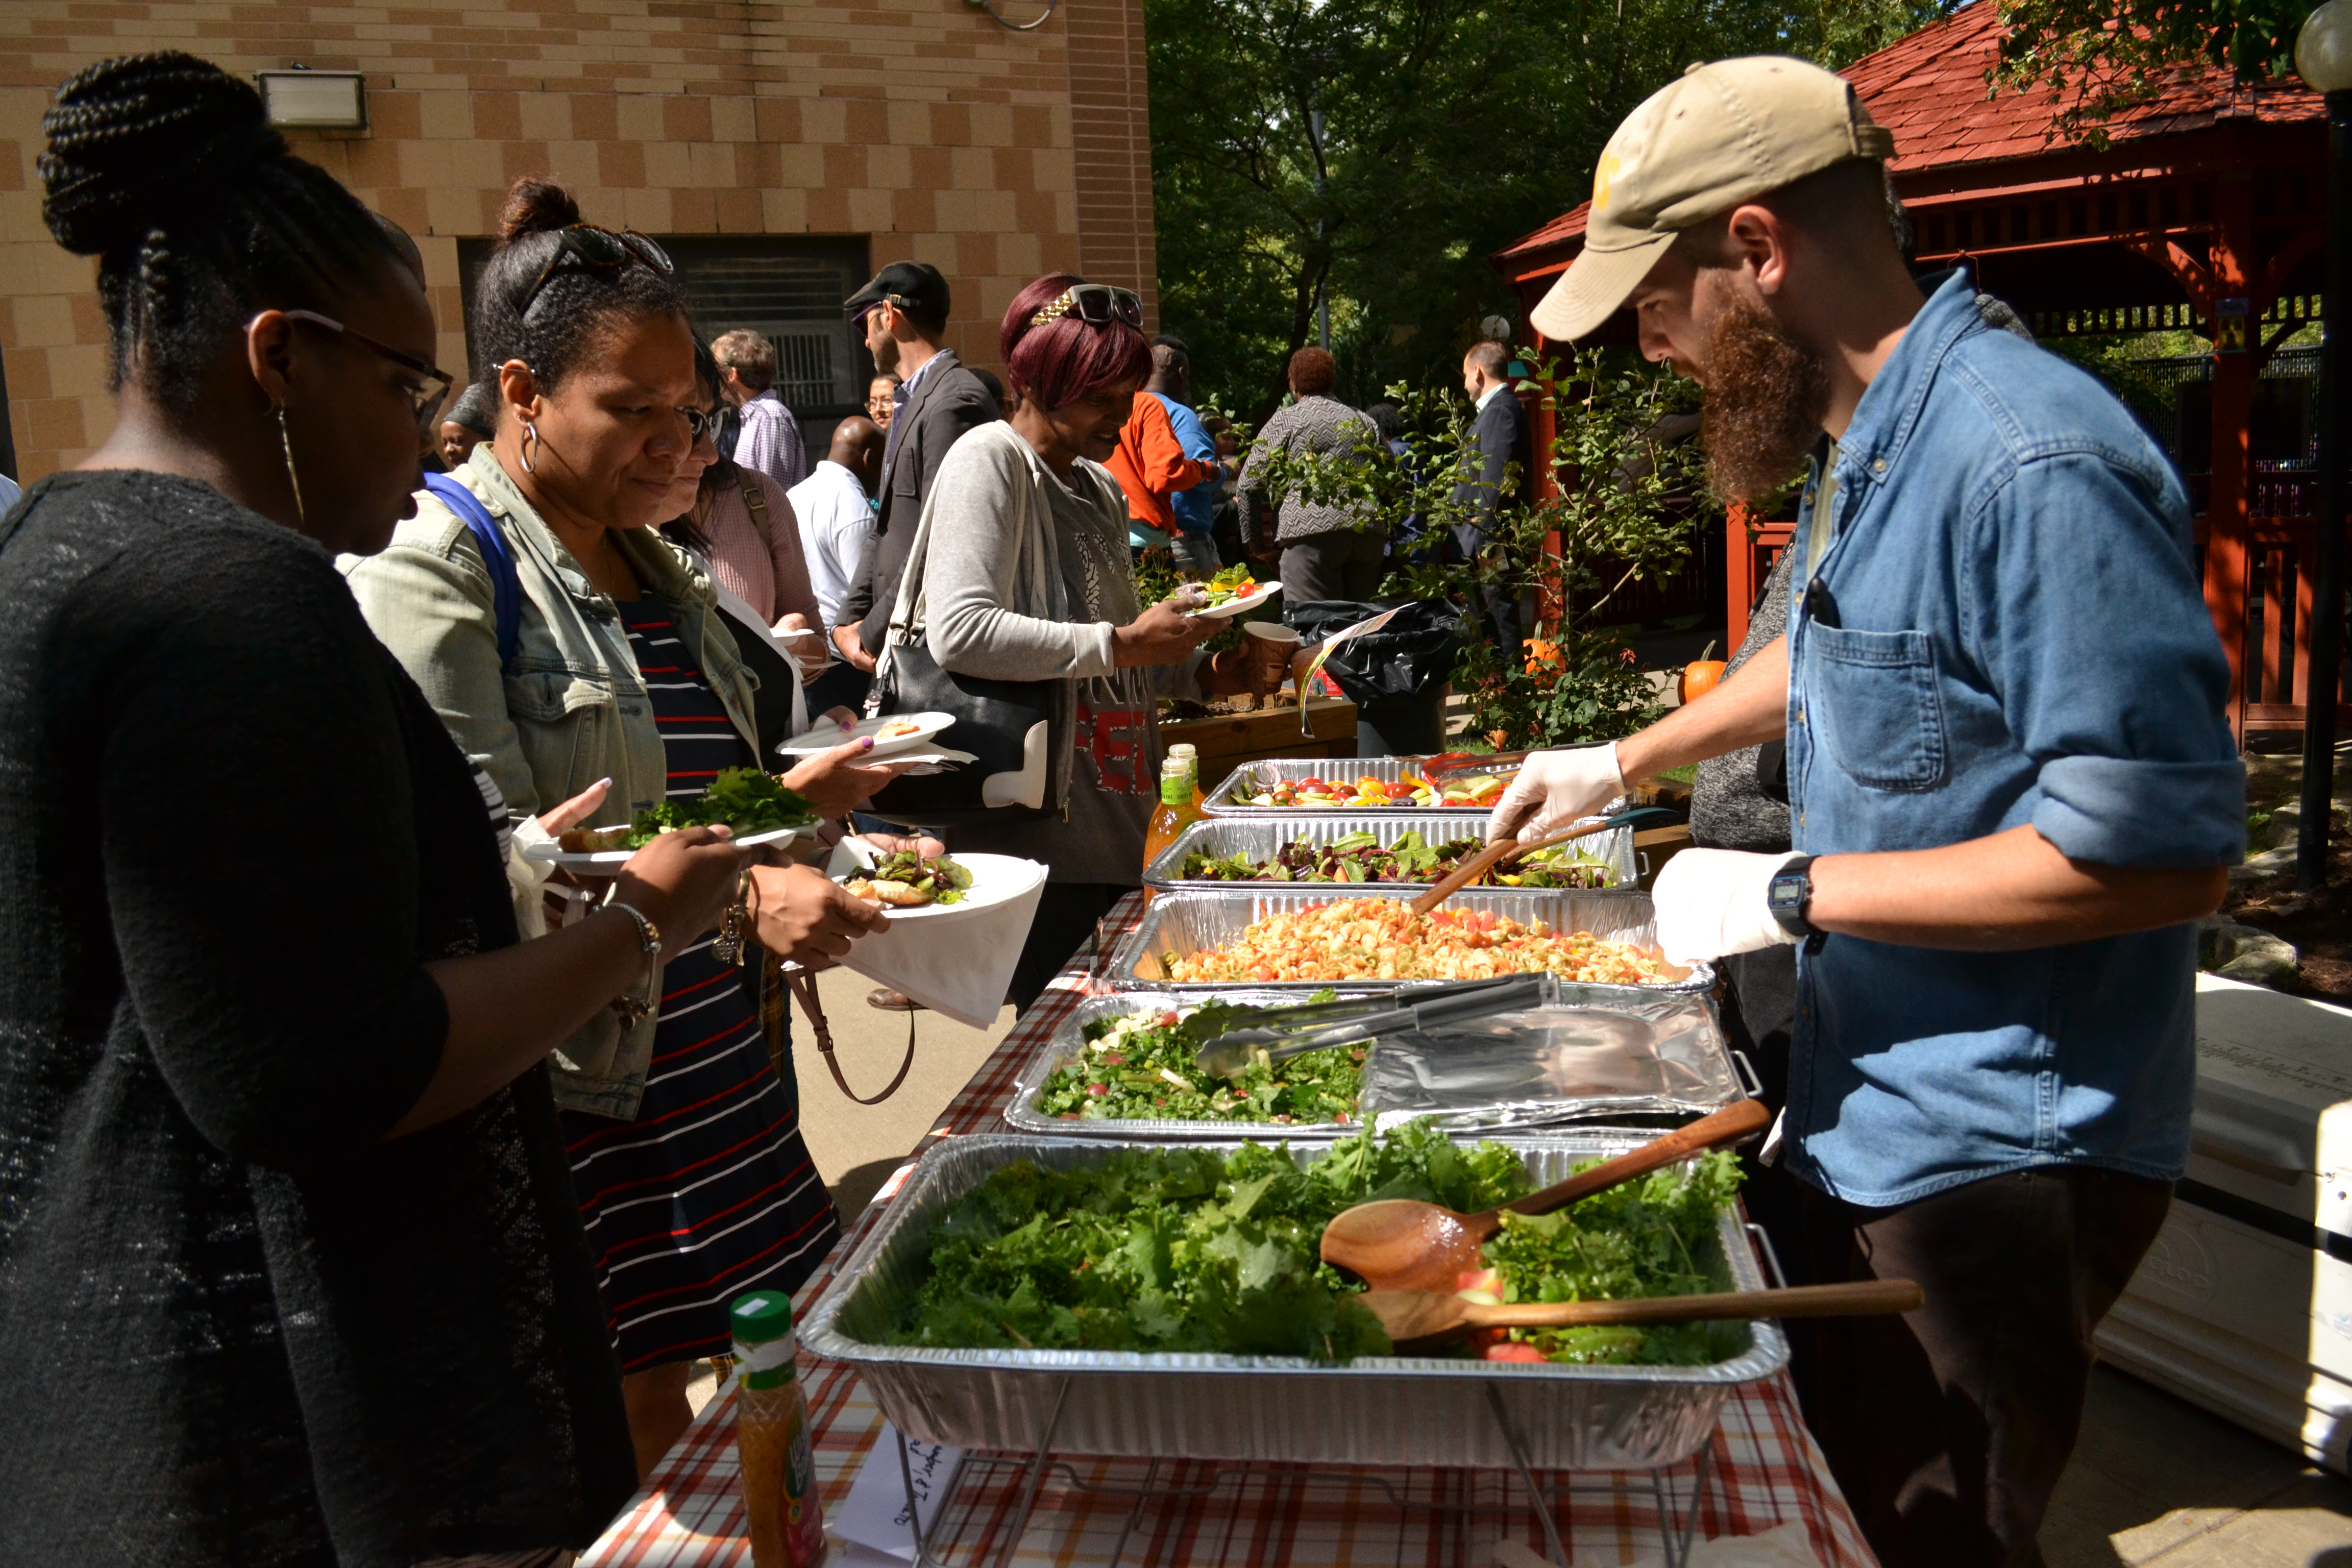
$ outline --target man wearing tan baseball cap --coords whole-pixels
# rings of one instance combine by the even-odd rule
[[[1837,76],[1792,58],[1743,58],[1700,66],[1647,100],[1613,135],[1597,167],[1587,247],[1533,314],[1547,336],[1572,339],[1631,305],[1643,351],[1699,380],[1710,476],[1724,497],[1754,500],[1803,473],[1786,631],[1711,692],[1630,739],[1532,756],[1489,822],[1490,837],[1517,836],[1595,809],[1644,776],[1783,741],[1793,856],[1696,847],[1668,861],[1653,889],[1659,943],[1676,961],[1796,952],[1786,1092],[1771,1152],[1795,1183],[1796,1275],[1916,1279],[1926,1305],[1904,1316],[1790,1324],[1806,1415],[1881,1561],[1908,1568],[2032,1568],[2041,1518],[2076,1437],[2096,1328],[2156,1237],[2185,1162],[2195,1080],[2194,921],[2217,906],[2243,848],[2243,773],[2224,713],[2230,674],[2201,600],[2187,499],[2168,459],[2099,383],[2019,336],[1987,326],[1965,272],[1922,300],[1890,225],[1886,138]]]

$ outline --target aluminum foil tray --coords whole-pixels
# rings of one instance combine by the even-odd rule
[[[803,1349],[856,1368],[885,1415],[908,1435],[970,1449],[1232,1460],[1507,1468],[1515,1462],[1487,1395],[1490,1389],[1535,1468],[1605,1471],[1672,1466],[1708,1439],[1730,1388],[1773,1375],[1788,1362],[1788,1345],[1776,1323],[1749,1324],[1746,1350],[1729,1360],[1701,1367],[1572,1366],[1409,1357],[1367,1358],[1341,1367],[1292,1358],[1116,1352],[932,1349],[877,1343],[926,1278],[929,1238],[939,1214],[996,1170],[1023,1159],[1062,1169],[1102,1159],[1115,1146],[1098,1142],[999,1134],[956,1137],[936,1144],[812,1309],[800,1337]],[[1561,1180],[1575,1159],[1624,1152],[1639,1136],[1595,1131],[1500,1141],[1521,1152],[1536,1182]],[[1718,1220],[1718,1289],[1754,1289],[1765,1282],[1730,1205]],[[1294,1145],[1292,1156],[1308,1164],[1323,1151]],[[1200,1146],[1232,1152],[1238,1140]]]
[[[1363,815],[1368,808],[1358,806],[1258,806],[1243,804],[1240,799],[1245,781],[1257,775],[1287,781],[1313,777],[1333,782],[1372,776],[1388,782],[1420,775],[1424,758],[1391,756],[1375,758],[1280,759],[1238,763],[1218,787],[1203,798],[1202,808],[1209,816],[1305,820],[1343,814]],[[1392,806],[1389,810],[1435,816],[1449,809],[1458,816],[1464,808]],[[1485,815],[1471,807],[1472,814]]]
[[[1420,889],[1385,885],[1316,886],[1312,891],[1267,891],[1254,884],[1234,884],[1209,890],[1157,893],[1146,907],[1140,923],[1114,951],[1105,978],[1111,990],[1156,990],[1194,994],[1226,989],[1249,982],[1184,982],[1169,979],[1160,969],[1162,952],[1187,954],[1223,946],[1260,916],[1293,911],[1342,898],[1414,898]],[[1523,889],[1473,888],[1455,893],[1444,906],[1448,910],[1486,910],[1519,921],[1541,920],[1555,931],[1588,931],[1600,937],[1644,943],[1655,942],[1654,905],[1647,892],[1623,890]],[[1716,981],[1712,966],[1699,963],[1686,978],[1657,986],[1591,986],[1603,994],[1707,994]],[[1342,984],[1370,991],[1392,990],[1404,982],[1367,980],[1256,982],[1263,989],[1299,994]]]
[[[1335,1137],[1361,1130],[1358,1123],[1279,1123],[1122,1119],[1070,1121],[1039,1111],[1033,1100],[1056,1071],[1078,1058],[1085,1052],[1085,1027],[1098,1019],[1200,1005],[1209,995],[1132,991],[1085,999],[1023,1067],[1003,1113],[1006,1123],[1018,1131],[1065,1137],[1110,1138],[1148,1143],[1255,1138]],[[1207,989],[1217,997],[1235,1004],[1296,1005],[1302,1000],[1296,991],[1232,986]],[[1331,986],[1341,996],[1381,994],[1366,987]]]
[[[1357,1131],[1365,1121],[1383,1126],[1425,1116],[1456,1133],[1494,1132],[1552,1126],[1604,1116],[1706,1114],[1738,1100],[1743,1092],[1712,1002],[1704,996],[1630,994],[1623,989],[1553,983],[1543,1006],[1435,1029],[1382,1037],[1367,1056],[1360,1117],[1352,1122],[1268,1123],[1125,1119],[1067,1120],[1038,1110],[1032,1101],[1055,1073],[1084,1054],[1086,1026],[1102,1018],[1199,1005],[1206,996],[1169,992],[1130,992],[1085,1000],[1022,1068],[1003,1118],[1015,1131],[1156,1143],[1247,1138],[1331,1138]],[[1242,1004],[1297,1004],[1297,993],[1237,987],[1213,991],[1221,999]]]
[[[1144,883],[1157,889],[1344,890],[1367,884],[1187,880],[1180,875],[1187,858],[1196,853],[1222,857],[1245,851],[1263,858],[1294,839],[1326,845],[1358,832],[1370,832],[1383,847],[1394,845],[1409,831],[1418,831],[1431,843],[1470,837],[1485,839],[1486,815],[1419,810],[1380,814],[1317,811],[1216,816],[1192,824],[1144,870]],[[1618,885],[1608,891],[1633,890],[1638,879],[1630,827],[1620,827],[1574,843],[1609,862]],[[1493,890],[1525,895],[1547,890],[1498,889]],[[1427,883],[1370,884],[1416,888]]]

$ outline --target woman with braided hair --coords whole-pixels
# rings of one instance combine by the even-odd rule
[[[67,80],[45,122],[45,219],[66,249],[96,257],[120,412],[112,435],[78,468],[37,483],[0,529],[0,1405],[8,1410],[9,1501],[0,1511],[0,1560],[14,1564],[379,1565],[394,1568],[491,1552],[517,1565],[592,1542],[635,1481],[623,1400],[542,1059],[582,1024],[639,992],[658,953],[714,926],[746,858],[711,828],[668,835],[628,862],[608,910],[520,945],[501,856],[506,809],[362,618],[329,553],[381,550],[411,504],[424,427],[446,389],[413,247],[268,130],[253,88],[188,55],[106,60]]]

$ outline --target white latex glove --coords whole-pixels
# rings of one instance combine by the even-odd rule
[[[1793,856],[1787,853],[1764,854],[1721,849],[1686,848],[1675,855],[1659,872],[1653,891],[1658,939],[1666,959],[1679,965],[1780,945],[1793,945],[1796,939],[1775,920],[1769,907],[1769,882]]]
[[[1592,816],[1626,792],[1612,742],[1529,754],[1490,815],[1486,839],[1490,843],[1507,837],[1533,838],[1566,828],[1580,819]]]

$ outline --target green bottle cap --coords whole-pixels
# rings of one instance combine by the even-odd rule
[[[792,1301],[788,1294],[772,1290],[757,1290],[737,1297],[730,1310],[733,1340],[743,1345],[762,1343],[789,1335],[793,1330]]]
[[[796,1344],[793,1331],[791,1297],[781,1291],[759,1290],[738,1297],[730,1309],[734,1353],[738,1362],[737,1374],[744,1388],[778,1388],[794,1380]]]

